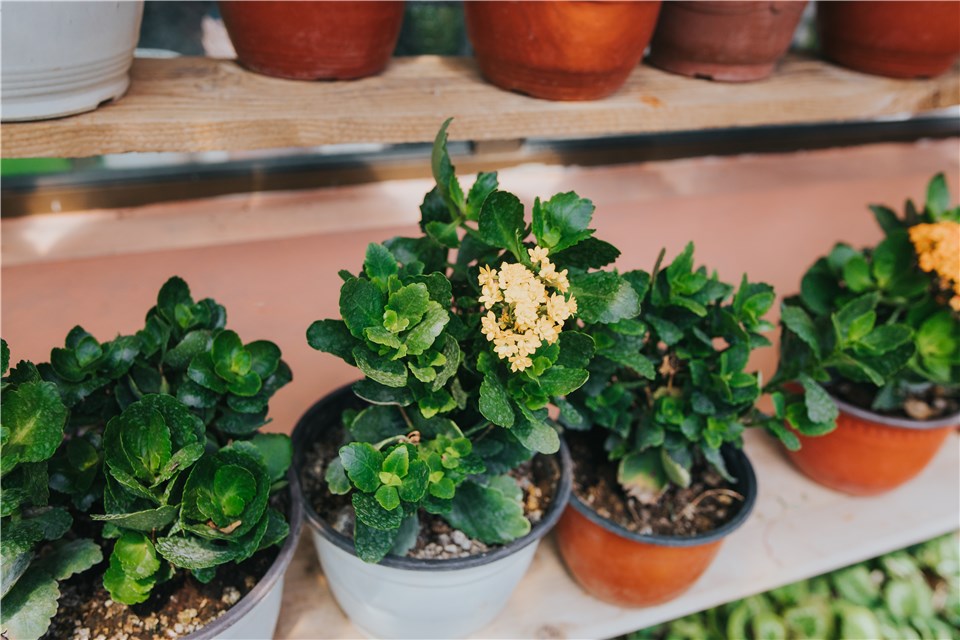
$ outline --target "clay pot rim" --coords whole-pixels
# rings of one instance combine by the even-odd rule
[[[842,412],[863,420],[885,427],[915,430],[926,430],[952,427],[960,425],[960,412],[936,419],[923,421],[882,415],[856,406],[847,402],[828,392],[831,398]]]
[[[719,541],[740,527],[747,519],[755,506],[758,490],[757,479],[752,465],[743,451],[730,445],[724,445],[722,452],[732,474],[738,478],[738,485],[743,488],[744,502],[739,512],[730,520],[714,530],[692,536],[676,536],[653,534],[641,534],[631,531],[600,515],[579,499],[575,492],[571,492],[570,505],[591,522],[618,536],[640,543],[666,547],[694,547]]]
[[[552,529],[563,513],[572,493],[572,462],[566,442],[561,437],[560,444],[559,456],[560,476],[554,500],[539,522],[535,523],[527,535],[502,545],[490,552],[462,558],[436,559],[420,559],[387,555],[377,565],[403,570],[420,571],[452,571],[487,565],[512,555],[543,537]],[[345,397],[356,398],[352,393],[351,384],[347,384],[321,398],[297,422],[292,437],[295,452],[293,466],[298,477],[306,449],[305,442],[314,429],[326,427],[315,419],[315,415],[329,405],[342,403]],[[337,531],[316,513],[305,494],[300,493],[302,509],[311,528],[343,551],[356,556],[353,540]]]
[[[284,577],[298,546],[303,524],[302,495],[298,477],[292,465],[287,473],[290,498],[289,510],[289,533],[276,558],[267,571],[251,591],[219,618],[186,636],[182,640],[213,640],[236,624],[272,592],[274,586]]]
[[[705,2],[701,0],[671,0],[668,4],[702,14],[715,15],[744,15],[766,11],[766,3],[755,2],[748,0],[725,0],[718,2]],[[792,4],[806,8],[808,0],[800,1],[792,0]]]

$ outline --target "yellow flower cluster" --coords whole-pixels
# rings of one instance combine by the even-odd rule
[[[528,250],[529,258],[536,268],[536,273],[520,263],[503,264],[499,270],[481,267],[478,280],[481,287],[480,302],[488,312],[481,319],[481,331],[494,345],[494,350],[500,359],[509,360],[512,371],[522,371],[533,365],[531,356],[543,343],[552,344],[557,340],[565,321],[578,311],[574,296],[565,297],[569,287],[567,270],[557,271],[554,264],[547,258],[548,250],[538,246]]]
[[[953,310],[960,311],[960,223],[947,221],[930,224],[921,224],[910,227],[909,234],[917,254],[920,268],[926,272],[933,272],[939,277],[942,289],[954,292],[949,303]]]

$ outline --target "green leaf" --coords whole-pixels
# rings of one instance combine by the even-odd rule
[[[156,508],[126,513],[94,514],[90,516],[92,520],[112,523],[119,527],[136,531],[151,532],[162,529],[176,520],[178,512],[178,506],[170,505],[163,505]]]
[[[373,493],[380,484],[378,475],[381,469],[383,461],[383,455],[368,443],[358,443],[354,442],[342,447],[339,452],[340,461],[349,478],[358,489],[367,493]]]
[[[381,467],[382,471],[404,477],[407,473],[409,469],[409,452],[406,446],[397,446],[385,458]]]
[[[668,483],[659,453],[654,447],[640,452],[632,452],[621,458],[618,466],[617,479],[625,492],[644,504],[655,503],[667,488]]]
[[[6,340],[0,339],[0,375],[6,376],[9,367],[10,353]]]
[[[393,333],[398,333],[416,325],[428,311],[430,301],[429,292],[425,284],[415,283],[401,287],[390,295],[386,307],[383,326]]]
[[[181,370],[187,368],[196,356],[209,350],[212,344],[212,335],[210,331],[206,330],[195,330],[186,334],[181,341],[164,355],[163,362],[166,366],[176,370]]]
[[[836,404],[822,386],[806,374],[801,374],[799,380],[804,390],[804,401],[807,411],[807,416],[811,422],[819,424],[834,423],[838,416],[838,409]]]
[[[389,387],[404,387],[407,382],[407,369],[401,361],[391,360],[384,357],[376,356],[363,347],[358,347],[353,350],[353,354],[357,367],[368,377],[376,382]]]
[[[932,221],[939,221],[942,213],[950,208],[950,198],[949,189],[946,182],[945,174],[941,172],[934,176],[929,183],[927,189],[925,210],[932,215]]]
[[[351,487],[350,482],[345,472],[342,462],[339,457],[332,460],[327,467],[325,474],[325,479],[331,493],[335,495],[344,495],[349,493]]]
[[[920,326],[916,335],[916,343],[918,351],[925,357],[948,357],[955,354],[960,346],[960,326],[948,309],[943,309],[926,319]]]
[[[396,510],[400,504],[400,500],[397,489],[396,487],[392,486],[383,485],[376,491],[375,498],[382,508],[388,511]]]
[[[30,571],[25,574],[2,599],[2,625],[5,636],[15,640],[36,640],[45,634],[51,621],[57,612],[60,593],[57,582],[44,571]]]
[[[896,213],[887,207],[879,205],[870,205],[869,208],[873,213],[878,224],[886,234],[903,229],[903,224],[898,218]]]
[[[864,256],[858,252],[851,256],[843,267],[843,278],[850,290],[856,293],[864,292],[873,288],[875,284],[871,275],[871,269],[869,264]]]
[[[110,564],[103,576],[103,584],[110,594],[111,598],[116,602],[128,605],[138,604],[147,600],[155,583],[155,577],[151,575],[142,578],[138,578],[128,574],[124,570],[119,556],[114,552],[110,557]]]
[[[554,365],[578,369],[584,369],[591,363],[595,350],[595,341],[590,335],[576,331],[564,331],[559,335],[560,352]]]
[[[523,206],[517,197],[507,192],[495,191],[486,198],[480,212],[478,229],[481,239],[493,246],[510,251],[516,259],[520,260],[523,252],[520,242],[524,234],[525,227],[524,222]]]
[[[531,529],[530,523],[524,516],[521,499],[517,494],[517,487],[514,480],[507,476],[498,476],[491,480],[490,484],[485,486],[471,480],[467,480],[459,486],[446,519],[452,526],[464,532],[468,537],[476,539],[488,544],[503,544],[526,535]]]
[[[218,566],[234,560],[238,557],[238,551],[236,547],[190,535],[186,536],[171,536],[158,538],[155,546],[160,555],[174,566],[190,570],[205,569]]]
[[[879,295],[875,292],[862,295],[848,302],[833,315],[833,321],[837,332],[837,336],[840,342],[854,341],[866,335],[872,329],[876,316],[874,311],[879,300]]]
[[[65,580],[75,574],[81,573],[102,561],[103,557],[101,549],[93,540],[82,538],[57,544],[46,554],[36,562],[36,568],[45,572],[57,580]]]
[[[2,475],[8,473],[17,463],[38,462],[48,459],[53,455],[62,440],[67,411],[62,402],[56,384],[49,382],[33,382],[22,384],[15,390],[7,390],[4,394],[2,412],[2,423],[5,435],[2,447]]]
[[[277,370],[281,356],[281,352],[279,348],[275,343],[265,340],[258,340],[250,343],[245,346],[246,351],[250,354],[252,371],[258,375],[263,381],[269,377]]]
[[[358,344],[357,339],[352,335],[344,322],[340,320],[319,320],[311,324],[307,331],[307,342],[314,349],[332,354],[344,360],[349,364],[354,364],[352,352]]]
[[[482,415],[493,423],[499,426],[509,428],[513,426],[515,417],[508,394],[496,373],[491,372],[484,375],[480,388],[479,408]]]
[[[389,387],[368,379],[364,379],[359,381],[352,386],[352,390],[356,396],[372,404],[379,405],[390,405],[407,406],[413,403],[414,399],[413,392],[407,387]]]
[[[814,354],[819,357],[820,351],[820,344],[815,325],[805,310],[798,306],[788,304],[784,304],[781,309],[781,320],[786,327],[800,338],[805,343],[810,347]]]
[[[227,385],[216,372],[214,363],[211,355],[205,351],[197,354],[190,362],[187,373],[189,379],[204,388],[212,391],[218,394],[223,394],[227,392]]]
[[[399,271],[397,260],[387,247],[381,244],[374,243],[370,243],[367,248],[364,266],[364,271],[370,280],[379,287],[382,291],[386,291],[387,287],[387,281],[390,276],[397,275]]]
[[[551,252],[550,257],[553,262],[562,267],[569,267],[586,270],[591,269],[599,269],[615,262],[620,255],[620,251],[613,245],[593,237],[587,237],[576,244],[560,251]],[[642,297],[642,292],[638,292]]]
[[[257,433],[250,441],[259,451],[269,476],[271,483],[280,481],[285,477],[292,460],[293,449],[291,440],[286,434],[270,433]]]
[[[419,502],[423,498],[428,486],[428,480],[429,470],[426,464],[421,460],[415,459],[410,461],[408,472],[402,481],[399,491],[399,497],[406,502],[413,503]]]
[[[477,220],[483,204],[488,196],[496,190],[498,185],[498,178],[496,172],[481,172],[477,176],[475,181],[471,187],[467,197],[466,220]]]
[[[386,509],[374,495],[355,492],[352,495],[352,501],[356,514],[357,521],[369,527],[385,531],[399,528],[403,517],[403,510],[395,508],[391,510]]]
[[[248,502],[252,500],[256,494],[256,481],[251,473],[242,466],[227,464],[217,469],[214,476],[213,490],[223,514],[229,517],[236,517],[242,514]]]
[[[432,346],[450,320],[448,312],[438,303],[431,300],[428,304],[426,313],[421,321],[409,331],[404,342],[410,355],[419,355]]]
[[[130,531],[125,531],[116,542],[112,554],[119,562],[124,574],[133,579],[140,579],[147,578],[155,574],[160,567],[160,563],[153,544],[147,536],[142,533]]]
[[[452,214],[459,214],[464,208],[464,200],[462,190],[456,177],[454,168],[450,160],[447,150],[447,129],[453,118],[449,118],[443,124],[438,132],[434,142],[431,158],[431,164],[432,172],[442,199]]]
[[[559,252],[566,248],[573,246],[589,237],[594,232],[588,228],[595,208],[591,201],[580,197],[573,191],[554,195],[550,200],[542,203],[538,201],[533,210],[532,219],[532,231],[540,246]]]
[[[867,355],[880,355],[893,350],[909,342],[914,335],[909,326],[896,324],[892,325],[886,324],[874,329],[867,335],[861,339],[855,347],[858,353],[863,353]]]
[[[576,298],[578,306],[578,317],[586,323],[613,323],[623,319],[635,317],[640,311],[640,300],[635,289],[625,280],[612,272],[594,272],[570,277],[570,292]]]
[[[582,386],[587,380],[589,376],[588,372],[584,369],[562,367],[564,366],[556,365],[551,367],[537,379],[544,393],[549,397],[566,396]]]
[[[558,452],[560,445],[559,435],[555,428],[546,423],[531,416],[521,416],[511,430],[511,434],[525,447],[530,450],[545,454],[552,454]]]
[[[380,530],[367,526],[358,519],[354,526],[354,543],[357,556],[365,562],[376,563],[383,559],[395,545],[399,532],[399,527],[387,530]]]
[[[362,339],[366,328],[372,326],[382,326],[384,309],[381,291],[375,284],[365,279],[354,278],[345,282],[341,288],[339,307],[343,319],[350,332],[354,337]]]

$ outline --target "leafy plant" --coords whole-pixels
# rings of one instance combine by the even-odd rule
[[[945,411],[945,398],[960,398],[960,207],[949,208],[949,195],[943,174],[936,175],[929,184],[926,204],[921,211],[909,200],[902,218],[883,205],[870,207],[885,234],[878,246],[858,250],[840,242],[828,255],[817,260],[802,278],[801,293],[784,301],[781,317],[782,332],[779,369],[772,383],[798,382],[805,393],[785,393],[777,400],[786,406],[785,417],[793,428],[806,435],[817,435],[833,429],[835,416],[827,390],[880,413],[902,412],[917,419],[927,419]]]
[[[578,328],[576,318],[609,325],[633,317],[639,310],[639,297],[631,283],[613,271],[600,271],[620,254],[613,246],[594,238],[589,225],[595,206],[572,192],[535,202],[528,222],[518,197],[498,189],[496,174],[481,173],[467,193],[462,189],[446,150],[446,122],[433,145],[432,167],[436,184],[421,204],[421,235],[369,245],[360,273],[341,272],[340,319],[318,320],[306,331],[309,344],[355,365],[364,376],[352,389],[367,406],[344,414],[345,442],[325,474],[330,491],[350,495],[357,516],[353,540],[360,558],[376,563],[390,552],[405,553],[421,509],[442,516],[472,537],[488,543],[503,543],[528,533],[530,525],[523,515],[520,489],[507,472],[537,452],[550,454],[559,450],[559,434],[548,418],[547,406],[584,385],[595,342]]]
[[[639,270],[624,274],[641,300],[642,313],[613,324],[587,324],[587,332],[597,345],[597,355],[589,364],[590,381],[560,403],[561,418],[567,427],[578,431],[597,426],[607,431],[606,450],[618,467],[618,479],[624,490],[642,503],[656,503],[670,485],[689,486],[695,464],[704,460],[732,482],[720,449],[725,443],[741,447],[744,426],[769,426],[772,422],[754,407],[761,393],[759,374],[745,371],[751,350],[770,344],[762,334],[773,326],[763,318],[776,298],[770,285],[749,282],[745,276],[738,288],[723,282],[704,267],[694,268],[694,247],[691,242],[669,265],[662,265],[664,254],[660,255],[651,275]]]
[[[16,638],[29,638],[42,636],[56,612],[60,592],[57,583],[102,561],[100,547],[90,539],[72,539],[67,535],[74,519],[65,508],[49,505],[48,462],[62,441],[67,412],[55,385],[41,380],[38,370],[31,362],[21,361],[8,375],[9,351],[6,341],[0,340],[3,379],[0,383],[0,404],[2,408],[0,427],[0,473],[3,489],[0,499],[0,526],[2,533],[0,546],[0,629]]]
[[[114,540],[102,582],[115,602],[132,605],[146,600],[156,585],[185,570],[204,583],[214,578],[218,566],[247,559],[257,552],[283,541],[289,528],[283,515],[269,505],[271,497],[283,488],[293,452],[287,435],[257,433],[266,422],[269,398],[292,377],[278,347],[267,340],[245,343],[226,326],[226,310],[210,298],[195,303],[185,282],[175,276],[164,284],[140,331],[102,343],[78,326],[69,332],[63,348],[53,349],[49,364],[20,363],[4,380],[2,441],[4,625],[18,625],[17,638],[40,637],[56,611],[56,581],[101,561],[100,547],[92,541],[59,542],[70,531],[74,516],[102,526],[101,540]],[[42,547],[42,579],[21,577],[32,550]],[[15,617],[36,610],[24,624]],[[28,588],[37,592],[26,597],[20,593]]]
[[[755,596],[627,635],[627,640],[735,640],[748,638],[832,640],[843,638],[874,638],[878,640],[960,639],[960,557],[955,533],[919,545],[825,575],[789,585]]]

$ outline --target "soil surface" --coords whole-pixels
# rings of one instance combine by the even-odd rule
[[[624,492],[616,478],[616,464],[609,461],[600,443],[583,434],[568,431],[565,436],[570,447],[574,465],[573,490],[577,497],[601,516],[634,533],[687,537],[709,532],[728,522],[739,512],[743,502],[743,496],[736,492],[733,484],[726,481],[711,467],[705,463],[695,465],[692,471],[692,483],[686,488],[671,486],[655,505],[644,505]]]
[[[349,538],[353,536],[354,513],[349,495],[334,495],[329,492],[324,476],[328,463],[334,459],[341,444],[342,429],[326,429],[313,443],[305,455],[300,479],[304,495],[319,516],[340,533]],[[485,544],[452,527],[441,517],[421,510],[420,515],[421,528],[417,541],[405,557],[421,559],[444,559],[468,557],[488,552],[500,546]],[[538,456],[533,460],[523,464],[510,473],[517,481],[523,491],[524,515],[534,525],[540,521],[552,502],[560,477],[559,461],[554,457]]]
[[[919,420],[933,420],[960,413],[960,398],[953,395],[944,387],[936,385],[929,385],[908,395],[902,409],[894,411],[875,411],[871,406],[876,395],[876,387],[844,381],[839,381],[831,386],[830,391],[841,399],[859,408],[891,417]]]
[[[148,600],[138,605],[128,606],[113,602],[99,577],[106,569],[106,562],[83,574],[76,575],[60,585],[61,593],[58,611],[43,640],[63,640],[70,638],[77,640],[170,640],[184,636],[203,627],[223,615],[256,585],[272,564],[280,548],[275,547],[259,553],[247,561],[238,565],[229,564],[220,567],[214,580],[205,585],[182,572],[166,583],[157,586]]]

